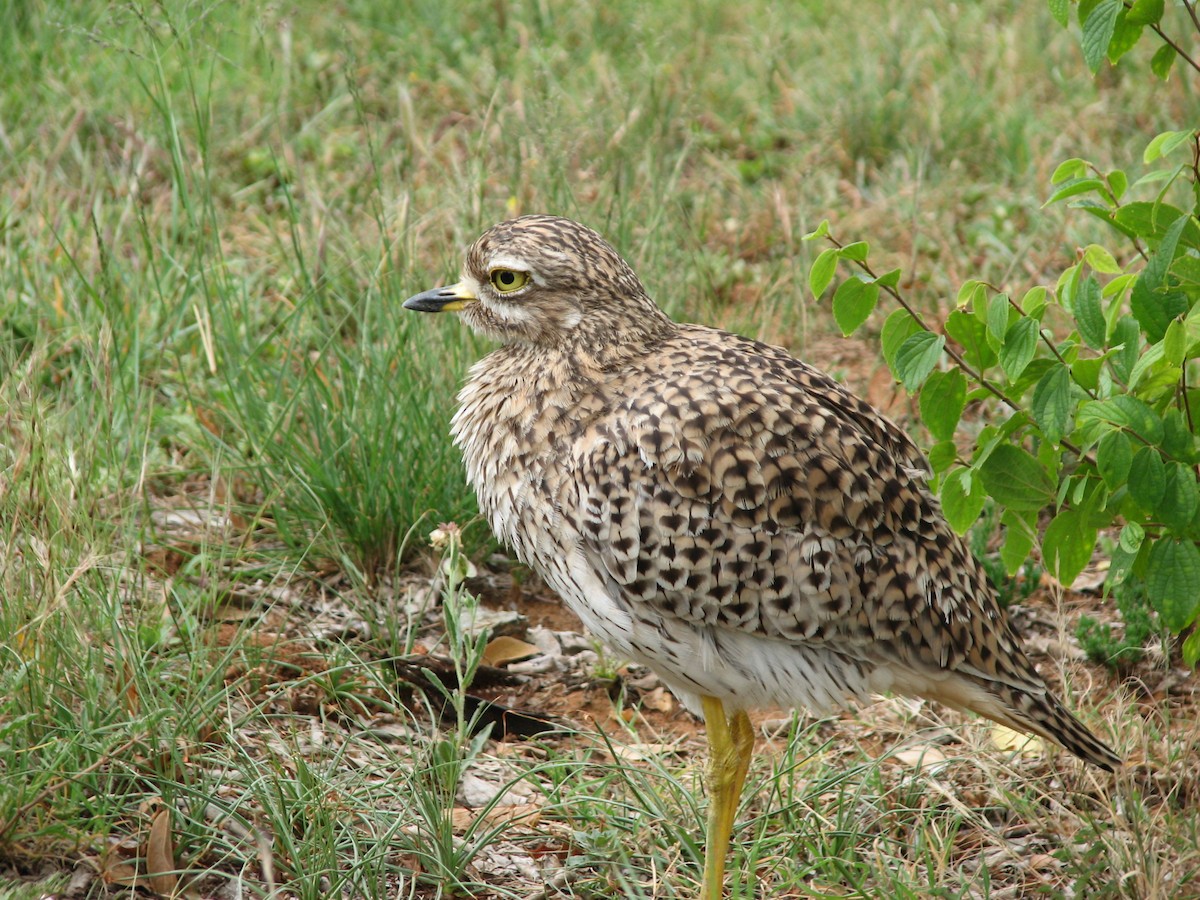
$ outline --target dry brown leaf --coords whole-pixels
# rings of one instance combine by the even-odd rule
[[[135,717],[141,712],[140,697],[134,672],[130,663],[126,660],[122,666],[121,677],[123,687],[121,694],[124,701],[124,708],[130,715]]]
[[[533,827],[540,821],[541,809],[538,804],[526,803],[524,804],[500,805],[494,806],[481,816],[480,810],[463,807],[455,807],[451,812],[452,827],[455,833],[464,833],[480,818],[491,825],[510,824]]]
[[[1011,752],[1019,752],[1022,757],[1029,758],[1039,757],[1045,753],[1045,745],[1040,738],[1019,732],[999,724],[993,724],[990,729],[991,740],[999,749]]]
[[[472,809],[464,807],[456,807],[451,810],[451,818],[452,828],[455,833],[463,833],[472,825],[476,817],[476,811]]]
[[[679,749],[678,745],[674,743],[638,743],[640,744],[623,745],[614,747],[614,753],[619,761],[628,762],[635,762],[677,753]]]
[[[105,884],[135,887],[139,882],[139,877],[136,867],[129,863],[121,862],[113,863],[106,860],[101,872],[101,876]]]
[[[488,642],[483,654],[483,661],[487,664],[494,667],[500,667],[508,663],[526,659],[539,654],[540,650],[537,646],[510,636],[499,636]]]
[[[1106,559],[1101,559],[1090,565],[1077,577],[1071,586],[1072,590],[1079,592],[1090,593],[1098,592],[1102,587],[1108,576],[1110,567],[1110,561]]]
[[[641,699],[642,705],[647,708],[663,713],[669,713],[674,711],[675,707],[675,700],[673,696],[669,691],[662,687],[658,687],[647,693]]]
[[[484,817],[486,821],[492,824],[503,824],[507,823],[530,827],[537,825],[541,817],[541,807],[533,802],[524,804],[502,805],[496,806],[489,810]]]
[[[152,822],[147,843],[146,858],[146,872],[150,887],[159,895],[170,897],[174,895],[177,884],[177,865],[175,860],[169,809],[164,805],[155,815]]]
[[[925,745],[927,746],[912,747],[894,752],[890,756],[905,765],[915,769],[943,764],[947,761],[947,757],[938,747]]]

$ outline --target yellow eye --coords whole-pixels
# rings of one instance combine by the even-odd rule
[[[515,291],[525,286],[530,280],[529,273],[503,268],[497,268],[492,270],[489,277],[492,285],[499,291],[503,293]]]

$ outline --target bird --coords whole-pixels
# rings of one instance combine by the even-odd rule
[[[557,593],[590,631],[623,657],[649,667],[706,726],[709,804],[701,897],[720,900],[733,825],[755,742],[748,711],[762,707],[803,708],[821,714],[883,692],[925,698],[1051,740],[1094,766],[1113,771],[1122,761],[1054,696],[1025,653],[979,562],[945,520],[930,486],[928,461],[905,431],[828,375],[777,347],[703,325],[676,323],[655,303],[630,265],[598,232],[567,218],[527,214],[494,225],[468,247],[459,282],[418,293],[402,304],[408,311],[455,312],[468,327],[500,345],[469,368],[450,427],[483,514],[494,532]]]

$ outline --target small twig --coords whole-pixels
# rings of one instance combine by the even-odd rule
[[[1195,8],[1195,3],[1188,0],[1183,0],[1183,5],[1197,30],[1200,31],[1200,18],[1198,18]]]

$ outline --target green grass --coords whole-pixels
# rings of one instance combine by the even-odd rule
[[[0,873],[0,895],[43,896],[81,865],[102,873],[90,896],[127,894],[157,798],[168,807],[182,883],[258,896],[529,896],[537,885],[481,876],[471,863],[494,847],[563,869],[562,896],[688,897],[696,890],[704,805],[694,744],[682,756],[616,766],[597,736],[506,755],[494,744],[452,746],[386,660],[441,639],[420,595],[423,535],[440,521],[474,522],[477,513],[446,432],[458,384],[485,347],[453,322],[404,315],[403,298],[455,277],[462,247],[488,224],[517,212],[570,214],[607,234],[673,315],[728,326],[830,362],[831,318],[807,299],[808,230],[827,217],[912,273],[915,303],[944,306],[968,276],[1023,287],[1098,235],[1092,221],[1041,207],[1055,163],[1078,152],[1123,165],[1155,131],[1194,119],[1195,99],[1185,81],[1156,86],[1125,64],[1093,84],[1072,41],[1038,4],[869,4],[851,16],[838,4],[468,2],[306,4],[255,11],[242,3],[135,2],[0,3]],[[1010,896],[1018,875],[969,862],[1002,784],[963,796],[899,777],[852,741],[831,758],[826,734],[809,730],[755,765],[731,872],[755,871],[774,896]],[[1152,897],[1161,884],[1194,885],[1198,846],[1188,782],[1128,781],[1119,812],[1107,795],[1051,813],[1050,773],[1026,768],[1028,795],[1002,798],[1012,819],[1066,838],[1036,845],[1055,865],[1047,893],[1085,884],[1094,896]],[[496,765],[544,797],[541,831],[478,826],[466,837],[445,831],[455,779],[474,763]],[[1172,732],[1153,733],[1133,710],[1109,709],[1171,773],[1189,751]],[[478,523],[465,532],[472,555],[495,549]],[[965,752],[949,784],[977,784]]]

